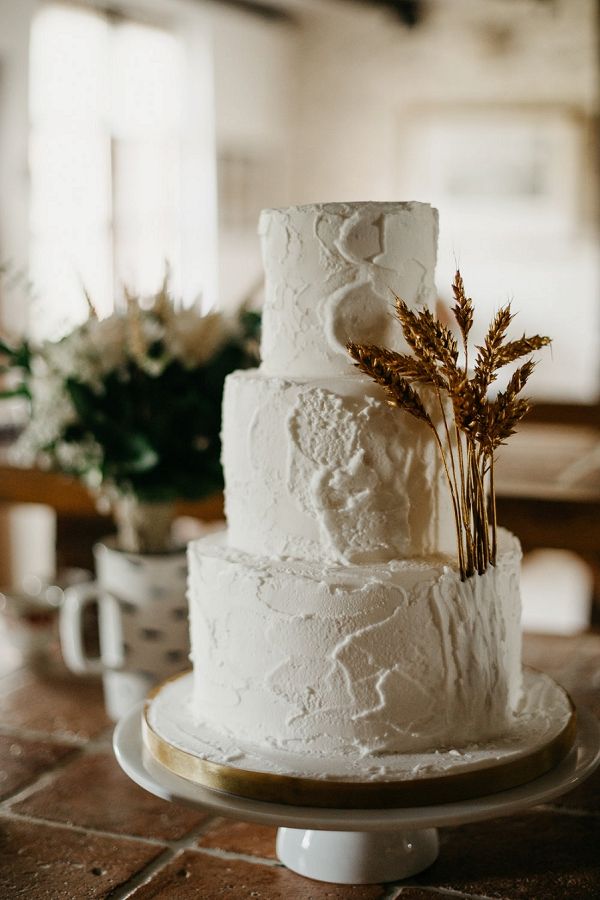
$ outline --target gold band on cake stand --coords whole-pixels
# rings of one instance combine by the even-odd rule
[[[575,741],[577,725],[575,709],[569,697],[571,713],[564,727],[546,743],[515,759],[491,761],[468,771],[398,780],[375,780],[322,779],[246,769],[207,759],[176,746],[162,736],[150,725],[148,714],[153,698],[157,696],[165,685],[188,674],[183,673],[158,685],[149,696],[145,704],[142,719],[142,734],[144,746],[155,760],[171,772],[205,788],[254,800],[295,806],[337,809],[375,809],[421,807],[461,801],[489,795],[525,784],[549,772],[567,755]]]

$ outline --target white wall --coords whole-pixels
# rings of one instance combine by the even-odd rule
[[[423,22],[411,30],[403,26],[386,11],[332,1],[304,16],[299,48],[301,96],[296,126],[293,191],[294,202],[351,199],[421,199],[439,206],[441,226],[437,283],[444,298],[458,258],[468,286],[486,321],[497,306],[512,296],[520,313],[517,327],[550,333],[554,339],[553,354],[546,354],[533,383],[533,393],[555,399],[591,401],[597,396],[600,323],[598,245],[598,160],[592,152],[598,101],[596,3],[592,0],[559,0],[553,3],[461,0],[429,2]],[[506,206],[513,229],[500,228],[500,203],[468,228],[447,197],[436,193],[435,164],[424,138],[428,126],[446,113],[446,120],[495,109],[511,114],[517,109],[536,110],[548,127],[561,132],[557,137],[565,162],[555,181],[560,221],[556,228],[543,213],[526,224],[517,207]],[[567,199],[562,206],[561,189],[570,181],[574,186]]]
[[[567,104],[589,114],[598,108],[595,14],[595,0],[560,0],[545,5],[534,0],[485,0],[430,0],[424,22],[408,30],[387,11],[331,0],[303,17],[300,37],[298,81],[303,87],[296,130],[301,139],[295,159],[296,191],[308,201],[323,197],[328,189],[337,194],[351,192],[356,200],[368,186],[374,199],[389,197],[398,177],[392,162],[402,138],[404,114],[426,104],[493,103]]]
[[[219,229],[219,297],[222,307],[234,308],[258,287],[263,280],[256,226],[260,208],[288,205],[290,195],[291,140],[297,92],[297,54],[298,29],[286,23],[270,22],[224,8],[211,17],[215,84],[216,142],[219,171],[221,214]],[[227,209],[234,200],[236,209]]]

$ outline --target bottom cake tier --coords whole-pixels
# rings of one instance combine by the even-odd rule
[[[450,559],[408,560],[368,566],[344,566],[251,556],[228,546],[225,532],[193,542],[189,547],[191,644],[194,669],[192,696],[185,715],[232,740],[272,750],[317,757],[361,757],[458,748],[505,734],[513,726],[522,692],[519,577],[521,554],[517,538],[502,531],[497,566],[462,583]]]
[[[544,673],[525,671],[522,696],[510,730],[500,738],[453,750],[354,757],[318,757],[267,750],[227,738],[204,723],[193,724],[189,714],[193,678],[190,672],[178,675],[155,689],[146,702],[142,720],[144,749],[165,768],[197,785],[251,799],[298,806],[358,809],[417,807],[442,804],[483,797],[530,782],[553,769],[570,752],[577,735],[577,716],[567,693]]]

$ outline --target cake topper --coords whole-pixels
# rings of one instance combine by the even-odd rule
[[[519,395],[536,367],[531,358],[516,368],[504,389],[491,398],[489,390],[500,369],[548,345],[551,338],[538,335],[507,340],[507,330],[513,318],[510,303],[500,308],[491,323],[481,346],[477,346],[472,373],[469,369],[469,335],[473,324],[474,304],[466,295],[461,274],[457,270],[452,286],[455,303],[452,309],[460,334],[463,356],[460,361],[459,344],[452,331],[426,308],[415,312],[395,294],[395,312],[412,355],[399,353],[377,345],[348,342],[347,348],[357,367],[385,389],[389,403],[422,421],[432,430],[440,453],[451,496],[457,539],[459,569],[463,581],[475,574],[483,574],[489,566],[496,564],[497,532],[494,473],[495,452],[515,431],[517,425],[529,410],[530,402]],[[423,392],[414,388],[416,384],[426,386]]]

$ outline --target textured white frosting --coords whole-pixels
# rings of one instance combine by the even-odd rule
[[[415,753],[332,756],[292,753],[242,741],[237,735],[228,735],[200,721],[192,714],[193,700],[193,679],[191,674],[166,682],[152,699],[147,714],[149,724],[153,731],[169,744],[200,758],[239,769],[278,774],[305,776],[315,779],[342,779],[346,781],[414,781],[442,775],[459,774],[492,767],[498,763],[511,763],[547,747],[569,724],[572,708],[567,693],[542,672],[525,671],[522,697],[517,708],[511,728],[502,735],[458,748],[433,749]],[[494,782],[493,767],[490,771],[490,789]]]
[[[366,203],[329,203],[262,211],[259,224],[266,280],[261,353],[263,371],[269,374],[306,377],[345,375],[348,370],[348,357],[345,346],[348,339],[379,343],[392,348],[402,343],[401,332],[393,317],[393,291],[411,305],[419,306],[431,302],[435,298],[434,275],[438,231],[436,211],[424,203]]]
[[[375,756],[463,746],[505,733],[513,723],[521,692],[519,571],[520,551],[516,538],[504,533],[498,566],[462,584],[454,566],[455,548],[447,488],[440,489],[441,469],[433,439],[426,426],[387,406],[381,391],[351,366],[345,347],[347,339],[401,347],[400,327],[393,317],[393,291],[417,308],[433,298],[438,213],[420,203],[319,204],[262,213],[259,226],[267,275],[261,369],[230,375],[225,386],[223,433],[228,533],[190,544],[190,610],[194,681],[192,712],[196,725],[274,753],[303,754],[315,760]]]
[[[223,536],[211,536],[192,543],[189,548],[191,641],[194,666],[193,715],[235,739],[280,750],[321,755],[373,755],[462,746],[504,733],[512,723],[521,694],[519,569],[521,554],[517,539],[503,532],[498,564],[484,575],[462,582],[449,561],[416,560],[366,566],[326,566],[320,561],[273,560],[229,549]]]
[[[223,446],[229,545],[262,556],[281,556],[346,563],[370,563],[453,550],[455,541],[448,493],[438,453],[427,427],[388,406],[379,387],[364,377],[331,378],[314,382],[266,376],[256,369],[230,375],[227,381],[224,401]]]

